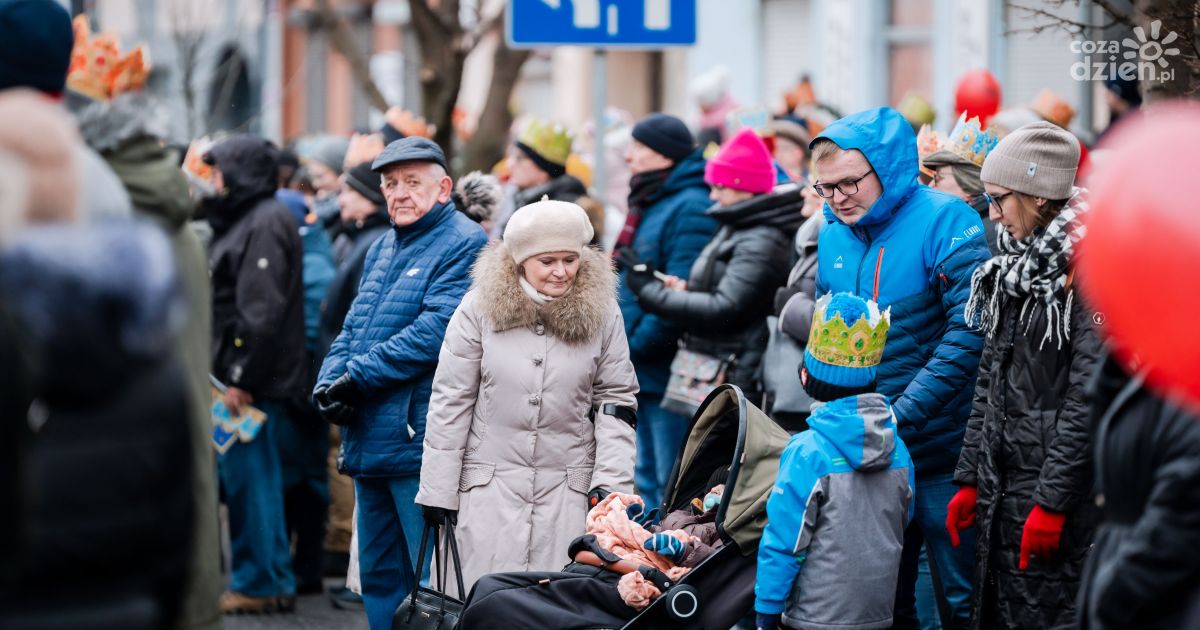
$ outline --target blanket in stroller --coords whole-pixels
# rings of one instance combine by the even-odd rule
[[[599,545],[620,558],[653,567],[675,581],[710,555],[720,545],[715,520],[715,510],[704,510],[697,514],[692,506],[672,512],[658,524],[648,529],[629,516],[631,505],[642,505],[641,497],[620,493],[612,493],[589,512],[586,523],[587,533],[595,536]],[[628,605],[637,610],[642,610],[661,594],[660,588],[637,571],[622,575],[617,585],[619,596]],[[679,540],[683,545],[682,551],[669,557],[663,554],[646,548],[646,543],[655,534],[664,534]]]

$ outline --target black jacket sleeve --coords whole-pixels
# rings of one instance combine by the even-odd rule
[[[1200,420],[1164,404],[1161,419],[1132,418],[1128,421],[1146,420],[1144,430],[1159,432],[1153,439],[1157,453],[1143,463],[1155,466],[1154,483],[1143,513],[1117,551],[1116,557],[1100,563],[1105,569],[1103,576],[1108,578],[1094,594],[1098,617],[1110,628],[1128,627],[1147,608],[1169,602],[1171,607],[1177,606],[1181,590],[1193,585],[1200,570],[1200,488]]]
[[[1089,494],[1092,486],[1091,427],[1090,408],[1087,389],[1102,357],[1102,346],[1093,321],[1093,311],[1085,305],[1077,291],[1071,311],[1071,358],[1068,377],[1068,387],[1057,414],[1055,435],[1046,449],[1046,456],[1033,498],[1036,504],[1061,513],[1071,510]]]
[[[645,311],[668,318],[686,329],[694,331],[720,330],[744,325],[758,312],[746,306],[761,301],[761,296],[772,294],[778,282],[777,262],[773,257],[779,246],[758,238],[744,238],[735,243],[731,256],[717,285],[712,292],[687,291],[675,291],[658,282],[647,284],[638,295],[639,303]]]
[[[982,446],[982,430],[989,406],[992,361],[993,357],[993,341],[989,338],[985,343],[980,362],[971,411],[967,424],[963,443],[954,475],[954,484],[974,487],[978,486],[978,454]]]
[[[231,385],[254,393],[268,383],[275,361],[288,354],[287,349],[278,347],[282,339],[280,331],[289,308],[303,308],[289,303],[289,295],[295,295],[292,284],[299,285],[301,270],[298,266],[299,237],[289,222],[269,218],[260,221],[249,233],[236,277],[235,299],[236,307],[235,333],[228,372]]]

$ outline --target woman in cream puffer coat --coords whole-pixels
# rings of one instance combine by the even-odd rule
[[[495,572],[556,570],[567,562],[567,545],[584,532],[590,494],[632,491],[635,447],[635,397],[638,387],[616,298],[616,277],[609,258],[586,246],[593,233],[584,211],[571,202],[541,201],[518,210],[506,228],[505,240],[482,251],[473,271],[474,283],[449,324],[440,356],[427,421],[418,500],[431,524],[457,511],[456,535],[467,589],[482,575]]]

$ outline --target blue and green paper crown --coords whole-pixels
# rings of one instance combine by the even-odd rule
[[[805,352],[804,365],[810,376],[826,383],[848,388],[866,387],[875,381],[877,367],[881,361],[890,324],[890,309],[881,312],[875,302],[844,292],[836,294],[826,294],[817,301],[808,342]]]

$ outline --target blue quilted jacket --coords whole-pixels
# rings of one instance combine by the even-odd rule
[[[892,323],[878,375],[878,391],[891,399],[901,435],[911,452],[918,475],[953,472],[962,445],[984,338],[966,325],[964,312],[973,272],[979,263],[990,257],[979,215],[962,200],[917,183],[918,157],[912,128],[895,109],[885,107],[869,110],[843,118],[830,125],[818,138],[828,138],[844,149],[858,149],[864,154],[882,182],[883,194],[853,227],[845,224],[825,205],[827,224],[819,236],[817,293],[849,291],[892,309]]]
[[[353,476],[381,477],[419,475],[427,409],[435,370],[447,324],[470,285],[469,271],[480,249],[488,242],[480,226],[458,211],[452,202],[437,206],[413,225],[392,229],[376,241],[367,254],[358,293],[322,366],[317,387],[329,384],[347,371],[365,396],[354,421],[344,429],[340,470]]]
[[[639,259],[653,264],[656,269],[680,278],[688,278],[693,264],[717,231],[718,223],[705,212],[713,205],[709,198],[709,188],[704,179],[705,161],[699,149],[678,163],[651,204],[644,209],[632,245]],[[664,392],[669,378],[670,365],[678,347],[680,329],[666,318],[644,311],[625,282],[626,271],[622,271],[619,292],[620,307],[625,324],[631,357],[642,393],[657,394]]]

